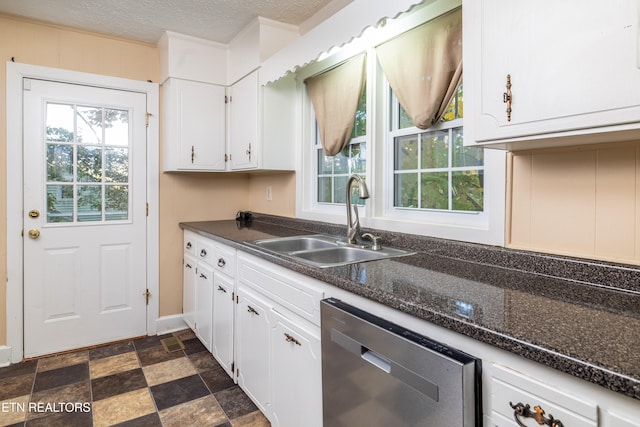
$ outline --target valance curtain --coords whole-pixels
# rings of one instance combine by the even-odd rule
[[[338,154],[350,141],[356,113],[365,83],[366,73],[365,63],[366,55],[361,54],[340,65],[319,75],[311,77],[305,80],[307,91],[314,109],[319,130],[320,138],[325,154],[331,156]]]
[[[438,122],[446,111],[451,99],[462,80],[462,10],[459,8],[398,36],[376,47],[376,53],[381,67],[401,106],[412,119],[415,126],[421,129],[426,129]]]

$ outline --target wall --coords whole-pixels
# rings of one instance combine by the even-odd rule
[[[640,265],[640,141],[623,143],[594,145],[559,149],[516,152],[510,153],[510,186],[508,208],[510,212],[510,221],[507,225],[507,246],[556,254],[561,254]]]
[[[286,172],[284,173],[256,174],[251,175],[249,188],[250,196],[250,204],[249,209],[252,211],[290,217],[295,217],[296,193],[296,185],[295,172]],[[272,201],[266,201],[267,186],[271,186],[272,190]]]
[[[159,81],[159,51],[152,45],[124,40],[0,15],[0,131],[0,206],[0,277],[6,277],[6,175],[6,68],[4,63],[14,57],[16,62],[133,79]],[[244,174],[223,175],[219,174],[161,174],[160,182],[160,316],[181,313],[181,253],[182,241],[178,221],[231,218],[237,210],[249,208],[249,177]],[[6,280],[0,280],[0,346],[6,344]],[[279,194],[274,183],[274,194]]]

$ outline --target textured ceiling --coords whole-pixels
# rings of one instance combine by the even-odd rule
[[[0,12],[125,38],[153,43],[157,42],[164,31],[168,30],[226,44],[257,15],[289,24],[300,25],[333,0],[0,0]]]

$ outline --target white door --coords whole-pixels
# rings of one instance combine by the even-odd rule
[[[24,254],[24,356],[29,357],[97,344],[146,334],[146,140],[146,94],[31,79],[25,79],[23,92]]]

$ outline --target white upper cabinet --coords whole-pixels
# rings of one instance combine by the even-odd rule
[[[163,147],[163,171],[225,171],[226,142],[225,135],[225,86],[174,78],[168,78],[161,87],[163,103],[162,113]]]
[[[464,24],[465,102],[466,111],[471,114],[465,122],[466,144],[490,144],[500,148],[520,149],[633,139],[640,137],[640,35],[638,27],[640,12],[637,0],[618,0],[614,4],[598,0],[570,1],[547,0],[531,2],[515,2],[508,0],[463,1]]]
[[[228,125],[227,136],[230,156],[229,163],[230,170],[291,170],[295,169],[294,140],[296,95],[295,90],[296,84],[293,75],[282,78],[276,82],[263,86],[259,86],[259,70],[255,70],[229,88]]]

